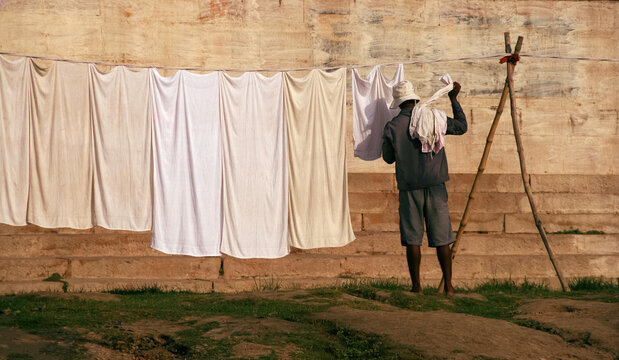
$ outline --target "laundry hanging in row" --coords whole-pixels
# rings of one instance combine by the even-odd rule
[[[27,216],[28,223],[50,228],[67,227],[82,229],[93,227],[92,201],[93,185],[92,139],[89,100],[88,64],[53,62],[49,68],[43,68],[30,61],[30,77],[29,114],[31,127],[30,142],[29,194]]]
[[[223,229],[221,251],[226,254],[241,258],[277,258],[287,255],[290,251],[287,237],[288,231],[288,166],[286,128],[284,114],[282,73],[278,73],[271,77],[266,77],[254,72],[247,72],[238,77],[222,74],[220,81],[220,109],[222,116],[223,168]]]
[[[181,71],[167,78],[161,76],[155,71],[151,71],[153,111],[153,229],[152,247],[166,253],[199,256],[216,256],[220,254],[221,228],[222,224],[221,207],[221,178],[222,174],[220,136],[219,103],[219,72],[204,75]]]
[[[91,63],[89,67],[90,83],[90,103],[92,120],[94,172],[93,217],[95,224],[110,229],[142,231],[150,230],[152,221],[151,180],[152,167],[151,146],[151,128],[150,83],[148,70],[132,71],[125,67],[116,67],[106,73],[101,72]]]
[[[346,69],[340,69],[329,73],[317,70],[313,70],[303,78],[297,78],[285,73],[285,93],[284,100],[288,125],[290,170],[289,238],[292,246],[305,249],[320,247],[344,246],[355,239],[350,219],[347,183],[347,173],[345,157],[345,113]]]
[[[345,152],[345,69],[329,73],[317,70],[300,79],[281,73],[269,78],[253,73],[232,77],[220,72],[202,75],[181,71],[168,78],[162,77],[153,69],[136,71],[119,66],[104,74],[93,65],[56,62],[44,70],[29,59],[11,61],[0,57],[0,114],[2,118],[0,144],[4,160],[0,166],[0,192],[9,195],[0,197],[0,222],[15,225],[30,223],[45,227],[89,228],[95,225],[122,230],[153,230],[153,247],[168,253],[201,256],[219,255],[221,250],[235,257],[280,257],[289,253],[289,245],[306,248],[344,245],[354,239],[348,206]]]
[[[26,225],[29,184],[29,108],[26,103],[30,95],[30,70],[28,65],[30,60],[26,58],[22,58],[12,61],[0,56],[0,191],[0,222],[15,226]]]
[[[366,79],[361,78],[357,69],[352,70],[353,129],[354,156],[367,161],[375,160],[381,157],[382,151],[382,137],[385,124],[398,114],[399,109],[390,109],[389,105],[393,99],[393,87],[404,80],[403,64],[399,64],[391,80],[387,79],[382,72],[380,66],[375,66],[368,75]]]

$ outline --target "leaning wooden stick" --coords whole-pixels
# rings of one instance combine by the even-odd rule
[[[513,128],[518,152],[522,178],[526,194],[528,198],[535,222],[537,228],[548,253],[551,262],[554,268],[562,288],[565,293],[570,291],[569,285],[565,281],[562,272],[559,268],[553,252],[548,241],[546,233],[538,214],[536,208],[529,182],[529,178],[527,173],[525,161],[524,152],[520,135],[515,96],[513,77],[514,69],[517,59],[516,57],[515,61],[507,61],[508,67],[507,75]],[[516,48],[519,49],[519,45],[522,41],[522,37],[519,37]]]
[[[475,197],[474,195],[477,188],[478,182],[485,169],[486,164],[493,141],[494,136],[500,120],[508,94],[508,80],[506,78],[503,90],[500,99],[486,142],[482,157],[468,197],[464,212],[461,219],[455,241],[451,247],[451,258],[454,259],[458,249],[462,235],[468,223],[470,206]],[[509,32],[505,32],[505,53],[511,53],[511,48]],[[444,277],[439,284],[438,292],[441,293],[444,291]],[[515,53],[519,53],[521,44],[521,42],[516,45]]]

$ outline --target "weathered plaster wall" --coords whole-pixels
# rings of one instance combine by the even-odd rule
[[[384,63],[402,61],[486,55],[503,52],[503,31],[511,31],[514,44],[518,34],[525,37],[523,53],[554,55],[619,58],[617,15],[619,3],[610,1],[459,1],[283,0],[131,0],[0,0],[0,51],[106,62],[218,68],[271,68]],[[616,174],[619,165],[618,122],[618,64],[608,63],[524,58],[516,69],[516,84],[521,125],[529,171],[535,174]],[[492,59],[405,66],[406,76],[414,82],[421,97],[429,96],[440,84],[433,80],[446,71],[463,85],[461,100],[470,121],[470,132],[464,136],[448,139],[447,151],[452,173],[475,173],[504,80],[505,68]],[[509,112],[505,110],[487,167],[487,173],[515,173],[519,171]],[[365,162],[352,158],[351,112],[349,106],[348,163],[350,172],[392,172],[393,168],[378,161]],[[394,69],[387,67],[386,71],[390,76]],[[448,107],[445,100],[438,105]]]

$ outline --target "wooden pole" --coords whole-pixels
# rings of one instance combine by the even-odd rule
[[[526,168],[524,152],[520,135],[515,96],[513,76],[515,64],[508,60],[507,65],[507,80],[508,84],[513,128],[518,152],[522,178],[526,194],[528,198],[533,215],[535,220],[535,224],[538,230],[548,253],[551,262],[554,268],[564,292],[569,292],[570,290],[569,286],[565,281],[562,272],[559,268],[553,252],[548,241],[547,236],[537,212],[532,192],[530,187],[529,178]],[[517,52],[522,42],[522,37],[519,37],[516,48]]]
[[[468,223],[470,209],[472,201],[475,197],[474,195],[477,188],[478,182],[485,169],[486,164],[493,141],[494,136],[500,120],[508,94],[508,83],[506,79],[497,109],[489,132],[487,138],[485,146],[472,187],[470,191],[463,215],[461,219],[455,241],[450,249],[452,262],[456,255],[460,242],[460,240]],[[510,37],[509,32],[504,32],[505,42],[505,53],[511,53]],[[442,278],[437,292],[442,293],[444,290],[444,278]],[[520,49],[517,44],[517,53]]]

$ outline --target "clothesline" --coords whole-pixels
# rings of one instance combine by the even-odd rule
[[[407,65],[462,61],[480,60],[496,58],[500,58],[510,54],[504,53],[498,54],[467,57],[429,59],[404,62],[396,62],[377,64],[345,65],[341,66],[317,67],[291,68],[279,68],[249,69],[233,68],[223,69],[195,67],[175,67],[155,65],[146,65],[122,63],[112,63],[108,62],[80,60],[23,54],[10,52],[0,52],[0,55],[4,55],[52,61],[57,61],[73,63],[86,63],[104,66],[124,66],[130,68],[153,68],[165,70],[209,71],[246,72],[278,72],[307,71],[315,69],[328,71],[343,68],[351,69],[373,67],[377,65],[384,66],[395,66],[401,64]],[[520,57],[544,58],[585,61],[610,62],[619,62],[619,59],[609,58],[571,57],[565,56],[543,55],[520,53]]]

